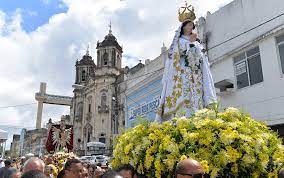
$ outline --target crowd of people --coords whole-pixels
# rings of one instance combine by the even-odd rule
[[[25,160],[24,159],[14,160],[0,160],[0,166],[3,166],[4,162],[4,167],[0,168],[0,178],[148,178],[145,176],[139,175],[134,169],[131,165],[122,165],[116,170],[111,169],[111,167],[107,165],[104,166],[100,164],[94,165],[88,164],[90,163],[83,162],[76,158],[66,158],[65,162],[63,159],[57,160],[56,157],[46,157],[40,158],[36,157],[32,157]],[[179,162],[176,166],[175,177],[178,178],[203,178],[207,177],[200,163],[194,160],[188,159]],[[279,178],[284,178],[284,168],[279,173]]]
[[[139,177],[139,175],[135,173],[134,168],[129,165],[122,165],[118,170],[114,170],[108,165],[102,165],[99,163],[95,165],[85,162],[83,162],[78,159],[74,157],[70,157],[65,159],[59,158],[55,156],[37,158],[39,157],[23,158],[16,160],[0,160],[0,167],[2,164],[2,168],[0,168],[0,178],[130,178]]]
[[[22,158],[17,160],[0,160],[0,167],[4,162],[4,167],[0,168],[0,178],[145,178],[147,176],[139,175],[131,165],[121,165],[118,169],[114,170],[108,165],[101,165],[99,162],[96,166],[86,162],[83,162],[76,158],[71,156],[64,158],[56,156],[48,156],[39,158],[37,157],[26,158]],[[202,178],[204,173],[201,166],[197,161],[191,160],[185,160],[180,162],[177,166],[176,173],[176,178],[181,178],[185,176],[199,177]]]

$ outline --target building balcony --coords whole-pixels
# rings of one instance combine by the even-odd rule
[[[98,112],[101,113],[108,113],[109,111],[109,106],[105,105],[103,106],[98,106]]]
[[[214,84],[215,88],[218,88],[220,91],[216,93],[218,96],[222,96],[230,94],[233,92],[234,92],[235,88],[234,87],[234,82],[232,80],[228,79],[223,79],[225,80],[222,80]]]

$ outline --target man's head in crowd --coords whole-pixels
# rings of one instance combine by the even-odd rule
[[[45,162],[47,165],[52,164],[53,164],[53,161],[51,157],[47,157],[45,160]]]
[[[44,173],[38,170],[30,170],[32,171],[28,171],[24,173],[21,177],[22,178],[48,178]]]
[[[65,174],[65,170],[63,170],[59,172],[57,176],[57,178],[67,178]]]
[[[21,174],[22,175],[20,171],[15,171],[12,175],[11,177],[14,178],[21,178]]]
[[[65,163],[64,171],[65,175],[65,176],[69,178],[82,178],[83,168],[83,166],[80,160],[76,159],[71,159],[69,160]]]
[[[176,171],[176,178],[203,178],[204,176],[204,172],[202,167],[200,163],[194,160],[188,159],[181,161],[177,164]]]
[[[280,169],[278,176],[278,178],[284,178],[284,168]]]
[[[10,160],[6,160],[4,161],[5,167],[11,167],[12,163]]]
[[[134,168],[130,165],[121,165],[123,166],[119,167],[118,171],[120,175],[124,178],[133,178],[135,174]]]
[[[103,165],[100,163],[98,163],[97,166],[100,167]]]
[[[123,178],[120,174],[112,170],[107,171],[105,174],[104,174],[100,177],[102,178]]]
[[[34,157],[29,159],[25,162],[23,169],[23,173],[33,170],[37,170],[43,172],[44,172],[45,166],[45,164],[41,159]]]
[[[82,176],[82,178],[88,178],[89,176],[89,172],[87,168],[85,167],[83,167]]]

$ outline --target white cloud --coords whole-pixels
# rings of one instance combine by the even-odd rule
[[[47,82],[47,92],[72,96],[72,90],[71,86],[74,81],[75,75],[75,61],[81,57],[85,50],[88,43],[90,43],[90,51],[94,59],[96,59],[96,55],[95,47],[98,40],[103,40],[108,31],[108,25],[111,20],[113,32],[124,49],[124,59],[123,64],[133,66],[140,59],[154,58],[159,55],[163,41],[168,46],[172,38],[174,32],[178,25],[177,16],[177,8],[185,2],[182,0],[145,0],[141,1],[137,0],[83,0],[62,0],[68,8],[66,13],[57,14],[51,17],[47,23],[39,27],[35,31],[27,33],[21,27],[22,18],[20,9],[16,10],[13,16],[8,18],[4,12],[0,11],[0,81],[1,85],[0,90],[0,106],[34,103],[34,93],[38,91],[40,81]],[[35,126],[36,105],[15,108],[0,109],[0,126],[3,122],[11,125],[30,126]],[[207,11],[213,11],[232,0],[224,0],[214,1],[208,0],[198,1],[196,0],[192,2],[197,8],[198,15],[205,15]],[[60,115],[64,114],[68,114],[68,108],[64,107],[50,106],[45,106],[43,117],[45,123],[50,117],[59,119]],[[43,0],[44,3],[49,1]]]
[[[0,12],[0,35],[2,34],[1,31],[2,33],[5,23],[5,13],[1,11]]]
[[[50,2],[50,0],[40,0],[43,4],[48,5]]]
[[[37,16],[38,14],[36,11],[26,10],[26,13],[30,16]]]

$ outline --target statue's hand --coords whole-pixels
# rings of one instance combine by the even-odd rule
[[[190,36],[190,40],[191,42],[195,42],[197,39],[197,34],[196,33],[192,33]]]

